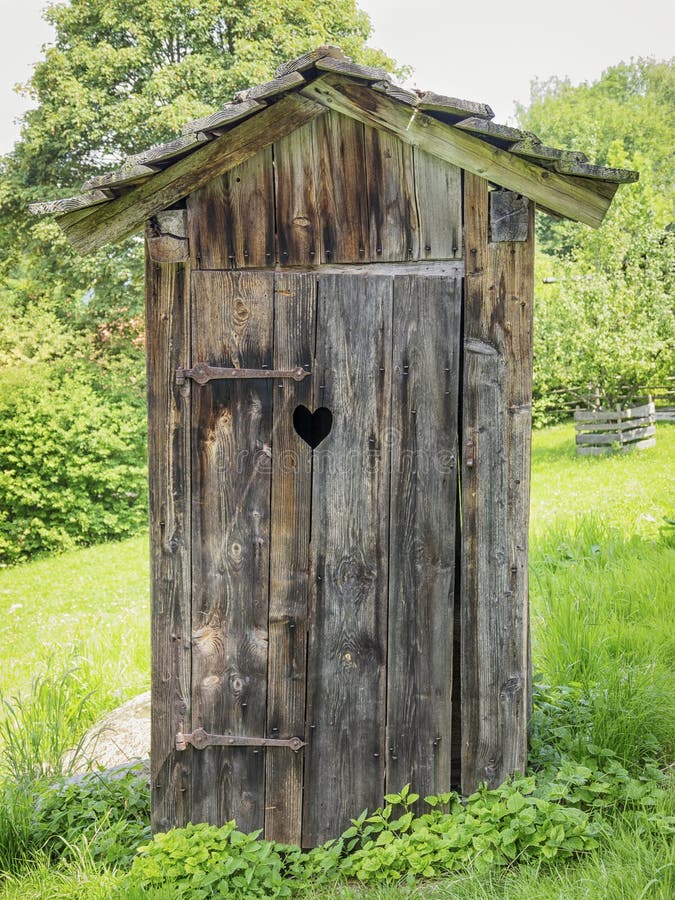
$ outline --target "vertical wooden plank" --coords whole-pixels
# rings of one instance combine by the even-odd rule
[[[462,216],[461,212],[462,192],[461,169],[431,155],[418,148],[414,148],[415,187],[419,227],[419,259],[445,259],[462,258]]]
[[[305,727],[309,543],[310,535],[312,449],[295,433],[292,413],[298,404],[312,407],[312,377],[300,382],[281,380],[274,383],[274,419],[272,457],[272,485],[267,734],[276,738],[304,737]],[[311,371],[314,360],[316,291],[316,276],[307,273],[277,274],[275,282],[274,368],[290,369],[302,365]],[[266,754],[265,838],[298,845],[301,841],[304,753],[281,749],[267,749]]]
[[[220,380],[193,389],[193,664],[193,728],[202,727],[208,732],[264,737],[266,722],[266,701],[271,455],[271,384],[269,380],[238,381]],[[200,272],[192,274],[192,332],[193,360],[214,365],[258,368],[273,365],[273,273]],[[193,820],[220,823],[235,817],[238,827],[246,831],[264,826],[264,753],[256,748],[209,747],[193,754]]]
[[[228,172],[215,178],[206,185],[189,195],[187,199],[191,258],[195,269],[225,269],[274,266],[275,262],[275,233],[272,149],[271,145]]]
[[[452,717],[453,627],[455,583],[455,537],[457,486],[457,414],[460,346],[461,280],[447,277],[402,276],[394,279],[393,367],[391,437],[391,475],[387,719],[387,790],[394,793],[409,781],[422,796],[450,789],[452,762]]]
[[[378,261],[404,261],[419,259],[419,235],[415,197],[413,149],[389,133],[365,125],[365,137],[370,227],[371,258]]]
[[[462,783],[465,794],[484,781],[493,787],[511,772],[524,770],[527,752],[527,705],[529,689],[527,572],[531,406],[533,254],[533,211],[530,203],[528,241],[522,242],[488,243],[488,185],[484,179],[465,173],[466,256],[467,260],[463,381],[462,544]]]
[[[274,159],[276,180],[275,189],[277,216],[278,261],[282,266],[289,265],[315,266],[323,259],[322,230],[319,202],[319,188],[317,170],[318,149],[316,122],[311,122],[288,135],[274,144]]]
[[[311,545],[307,728],[303,829],[303,844],[311,847],[339,834],[356,810],[381,804],[384,785],[384,742],[388,541],[389,450],[386,442],[390,411],[392,282],[388,277],[340,275],[319,277],[314,406],[327,406],[333,413],[332,431],[314,451]]]
[[[362,262],[370,260],[368,209],[364,141],[364,126],[356,121],[333,112],[329,112],[316,121],[317,132],[319,205],[323,233],[322,248],[322,261],[328,263],[343,263]]]
[[[190,819],[190,784],[188,776],[191,752],[175,753],[175,736],[178,730],[189,730],[191,726],[191,657],[190,508],[190,392],[175,385],[175,369],[187,362],[189,350],[189,266],[182,264],[155,264],[146,250],[147,396],[148,400],[148,448],[152,624],[151,782],[152,788],[152,825],[154,831],[185,825]]]

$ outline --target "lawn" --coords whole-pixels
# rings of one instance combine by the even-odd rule
[[[660,425],[655,449],[609,458],[576,457],[571,426],[557,426],[534,434],[532,467],[531,598],[534,665],[541,681],[563,691],[559,709],[540,720],[546,726],[533,745],[533,763],[547,764],[560,752],[579,762],[590,745],[607,750],[636,778],[649,782],[648,760],[654,759],[664,772],[672,762],[675,731],[675,631],[672,627],[675,572],[675,426]],[[0,571],[0,689],[5,697],[28,691],[34,672],[74,665],[85,689],[95,691],[81,724],[149,685],[149,638],[147,536],[83,550]],[[389,900],[405,897],[472,898],[669,898],[675,893],[673,847],[655,822],[666,823],[671,808],[663,802],[649,811],[616,810],[600,819],[599,848],[569,862],[539,863],[475,872],[465,869],[450,878],[403,887],[315,889],[316,898]],[[44,861],[36,861],[29,873],[10,877],[0,897],[79,897],[140,896],[170,897],[175,893],[136,894],[119,873],[99,870],[84,850],[60,872]]]

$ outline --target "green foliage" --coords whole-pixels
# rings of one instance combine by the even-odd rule
[[[93,861],[106,866],[127,868],[131,865],[136,849],[150,837],[150,797],[147,782],[139,770],[128,769],[115,773],[91,773],[62,784],[52,784],[39,797],[37,808],[36,842],[51,859],[74,858],[83,845]]]
[[[93,543],[134,533],[144,526],[147,517],[143,433],[137,419],[128,417],[129,407],[119,398],[107,398],[104,385],[99,389],[85,365],[69,365],[65,361],[59,365],[36,364],[13,367],[0,373],[0,565],[24,560],[40,552],[60,550],[78,543]]]
[[[29,695],[25,697],[20,695],[9,698],[0,695],[0,744],[2,748],[0,759],[0,779],[8,779],[17,784],[31,784],[46,778],[69,774],[78,762],[81,749],[81,739],[90,720],[87,708],[90,692],[81,677],[77,664],[74,660],[72,665],[60,672],[54,672],[50,664],[34,677]]]
[[[596,83],[576,86],[558,79],[534,85],[531,106],[520,110],[520,123],[551,145],[584,151],[594,163],[640,170],[639,183],[620,187],[603,225],[595,231],[575,223],[540,216],[537,221],[538,239],[544,253],[537,262],[535,312],[534,414],[537,425],[546,424],[560,419],[560,397],[598,388],[609,406],[625,398],[633,386],[662,386],[675,368],[675,310],[671,301],[675,284],[675,240],[670,226],[675,195],[671,155],[675,136],[672,114],[675,91],[675,65],[643,59],[609,68]],[[542,284],[544,276],[555,279],[555,283]]]

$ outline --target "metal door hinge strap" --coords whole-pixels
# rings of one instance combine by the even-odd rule
[[[176,385],[183,385],[187,377],[202,385],[212,380],[229,379],[255,379],[278,378],[291,378],[297,382],[312,374],[301,367],[284,370],[232,368],[213,367],[204,363],[198,363],[190,369],[176,368]]]
[[[294,737],[287,739],[275,739],[228,735],[220,735],[207,733],[203,728],[197,728],[194,732],[185,734],[181,732],[176,733],[175,745],[177,751],[185,750],[189,743],[196,749],[201,750],[209,746],[275,747],[288,747],[296,752],[306,745],[300,738]]]

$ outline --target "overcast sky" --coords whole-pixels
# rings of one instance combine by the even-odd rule
[[[454,3],[449,0],[361,0],[360,6],[370,14],[375,31],[370,43],[384,50],[399,61],[415,68],[410,85],[468,99],[490,103],[498,121],[507,122],[514,112],[514,101],[527,103],[531,79],[569,76],[574,83],[596,79],[606,67],[641,55],[665,59],[675,54],[675,4],[670,0],[521,0],[509,3],[499,0]],[[4,41],[0,61],[0,153],[8,152],[19,134],[16,120],[26,109],[27,101],[13,93],[14,84],[29,79],[32,65],[40,58],[42,45],[53,37],[40,16],[47,0],[2,0]]]

